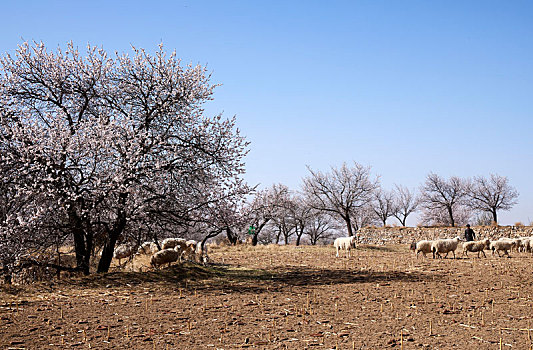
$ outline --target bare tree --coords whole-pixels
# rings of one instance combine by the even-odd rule
[[[467,192],[467,205],[474,210],[478,210],[490,214],[494,223],[497,223],[497,211],[502,210],[510,210],[517,202],[517,198],[519,195],[515,188],[509,185],[507,177],[491,174],[489,179],[481,176],[474,177],[472,181],[469,184]]]
[[[406,227],[406,221],[408,216],[417,210],[419,203],[419,198],[412,192],[406,187],[399,185],[395,185],[395,199],[393,212],[393,216],[399,220],[402,226]]]
[[[449,218],[448,222],[451,227],[456,226],[456,220],[454,214],[454,209],[457,209],[464,199],[466,194],[465,182],[461,179],[453,176],[446,180],[431,172],[427,177],[424,184],[421,188],[421,205],[426,209],[426,213],[439,213],[446,212]]]
[[[303,179],[303,192],[309,197],[311,205],[313,208],[337,217],[345,223],[349,236],[353,236],[354,232],[353,228],[357,220],[358,210],[370,203],[373,193],[379,186],[378,178],[371,179],[369,167],[365,167],[355,162],[352,168],[345,163],[339,168],[331,168],[331,172],[327,173],[323,173],[319,171],[314,171],[308,167],[311,175]]]
[[[442,207],[430,209],[424,208],[421,214],[420,220],[420,224],[424,225],[433,226],[463,226],[471,222],[473,213],[471,209],[464,205],[460,204],[453,204],[453,210],[454,225],[452,225],[451,219],[447,208]]]
[[[319,211],[313,210],[311,212],[312,214],[308,223],[306,227],[305,233],[309,238],[311,245],[316,245],[319,241],[325,242],[332,239],[335,233],[335,231],[339,229],[338,223],[329,215]]]
[[[288,195],[289,188],[281,184],[274,184],[269,188],[257,192],[246,208],[246,212],[245,216],[250,225],[248,233],[252,238],[252,245],[257,245],[259,236],[261,232],[276,216],[276,211],[283,207],[284,200]]]
[[[291,215],[295,225],[296,246],[300,246],[302,237],[306,232],[314,217],[318,213],[306,202],[306,198],[302,193],[294,195],[293,199],[293,204],[291,209]]]
[[[383,226],[386,226],[386,220],[390,217],[394,215],[395,208],[394,206],[395,202],[394,193],[391,191],[387,191],[379,189],[374,193],[372,205],[372,208],[377,218],[382,222]]]

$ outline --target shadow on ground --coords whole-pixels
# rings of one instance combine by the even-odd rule
[[[271,270],[238,268],[227,265],[219,265],[203,266],[195,264],[187,263],[156,271],[142,272],[115,272],[104,274],[98,274],[41,285],[43,289],[50,291],[67,287],[98,288],[120,288],[153,287],[169,288],[173,290],[184,287],[197,289],[206,292],[217,292],[240,293],[285,292],[293,287],[308,287],[328,285],[371,283],[416,282],[432,279],[436,272],[414,272],[392,271],[379,272],[363,270],[364,271],[345,269],[321,269],[302,267],[288,267],[281,269]]]

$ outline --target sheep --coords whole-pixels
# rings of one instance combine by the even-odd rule
[[[523,245],[524,251],[527,252],[533,253],[533,238],[531,237],[526,237],[525,239],[524,237]]]
[[[490,250],[492,250],[492,254],[493,256],[496,251],[499,257],[501,256],[499,252],[502,251],[510,258],[508,251],[515,247],[517,243],[516,241],[508,239],[499,239],[501,240],[491,242],[490,245]]]
[[[483,239],[485,240],[477,241],[473,241],[465,242],[462,244],[463,250],[463,256],[467,255],[468,257],[467,252],[477,252],[478,254],[478,259],[480,256],[480,251],[484,256],[486,259],[486,256],[484,252],[485,249],[489,249],[490,245],[490,240],[488,239]]]
[[[121,245],[120,245],[115,248],[113,258],[118,259],[119,261],[119,265],[121,265],[121,259],[127,258],[131,256],[135,253],[136,250],[134,245],[130,244],[123,244]]]
[[[193,240],[189,240],[185,242],[186,246],[183,251],[183,255],[188,257],[190,260],[195,261],[196,261],[196,257],[198,246],[199,245],[197,241]]]
[[[136,254],[139,255],[143,254],[146,255],[151,255],[158,251],[158,247],[157,247],[156,243],[152,242],[144,242],[138,249]]]
[[[418,255],[421,251],[423,254],[425,258],[426,256],[426,254],[431,252],[431,246],[433,242],[434,241],[427,240],[423,240],[416,243],[415,248],[416,257],[418,258]]]
[[[178,243],[179,242],[185,242],[185,239],[181,238],[167,238],[163,240],[161,244],[162,249],[167,249],[174,248]]]
[[[334,246],[336,249],[336,257],[339,257],[339,249],[341,249],[345,250],[345,256],[347,255],[349,258],[351,255],[350,253],[352,248],[356,249],[356,238],[355,236],[352,236],[348,237],[340,237],[334,240]]]
[[[463,240],[459,237],[456,237],[452,239],[440,239],[432,242],[431,249],[434,259],[436,256],[440,258],[440,253],[446,253],[445,258],[446,258],[449,252],[452,252],[455,260],[455,250],[457,249],[459,242]]]
[[[176,261],[179,259],[180,255],[174,248],[170,248],[168,249],[164,249],[157,252],[151,256],[150,263],[154,268],[158,268],[162,265],[166,263],[168,263],[170,268],[171,263]]]
[[[524,252],[528,251],[530,237],[521,237],[513,239],[516,241],[517,245],[517,251],[520,252]]]

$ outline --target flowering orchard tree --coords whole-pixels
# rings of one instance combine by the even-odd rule
[[[203,66],[182,66],[175,52],[167,55],[161,45],[153,56],[141,49],[133,48],[132,56],[120,53],[110,57],[104,50],[88,46],[84,56],[70,42],[65,50],[48,51],[43,43],[22,43],[14,56],[6,55],[0,60],[0,143],[2,168],[16,169],[11,181],[14,191],[14,200],[21,203],[22,208],[4,219],[2,230],[21,238],[41,231],[43,222],[57,222],[52,231],[68,230],[74,243],[78,268],[88,273],[95,235],[102,235],[103,249],[98,266],[98,272],[108,271],[115,245],[126,233],[154,227],[154,220],[166,219],[164,229],[173,230],[191,218],[201,216],[203,208],[219,199],[242,193],[240,175],[244,173],[243,158],[247,152],[247,143],[235,127],[235,119],[225,119],[220,115],[211,118],[204,115],[203,104],[212,98],[215,85],[209,84],[210,77]],[[15,218],[32,228],[32,232],[25,231],[10,223]]]

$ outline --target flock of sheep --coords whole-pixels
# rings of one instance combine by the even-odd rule
[[[486,256],[484,250],[491,250],[493,256],[496,252],[499,257],[501,252],[508,257],[510,258],[509,251],[514,250],[533,253],[533,237],[521,237],[519,238],[500,238],[499,240],[491,241],[489,239],[485,239],[478,241],[470,241],[462,243],[462,250],[463,256],[468,256],[467,252],[477,252],[479,258],[481,252],[485,258]],[[455,259],[455,251],[459,248],[459,243],[463,240],[459,237],[451,239],[423,240],[411,243],[411,250],[415,251],[417,258],[419,253],[422,253],[425,258],[427,253],[432,253],[433,258],[439,257],[440,259],[444,253],[447,258],[448,253],[452,252]]]
[[[452,239],[423,240],[411,243],[411,250],[415,251],[417,259],[420,252],[426,257],[426,254],[432,253],[433,258],[442,258],[442,253],[446,258],[451,251],[455,260],[455,252],[459,247],[459,243],[461,242],[463,256],[468,256],[468,252],[477,252],[478,259],[482,253],[485,258],[486,256],[484,250],[491,250],[493,255],[496,253],[499,257],[503,255],[510,257],[509,252],[514,249],[520,252],[529,252],[533,254],[533,236],[531,237],[507,238],[503,238],[493,241],[486,239],[475,241],[470,241],[464,242],[459,236]],[[344,250],[346,256],[350,256],[351,249],[356,248],[356,236],[350,237],[341,237],[336,239],[333,244],[336,250],[336,257],[339,257],[339,251]]]
[[[118,260],[120,265],[120,260],[131,257],[134,255],[151,255],[150,263],[155,269],[165,264],[171,265],[175,261],[181,262],[183,258],[194,261],[199,261],[203,263],[207,262],[207,256],[203,251],[200,243],[194,240],[186,240],[182,238],[166,238],[161,243],[161,251],[155,242],[145,242],[137,248],[136,245],[130,244],[124,244],[117,246],[114,252],[114,258]]]

